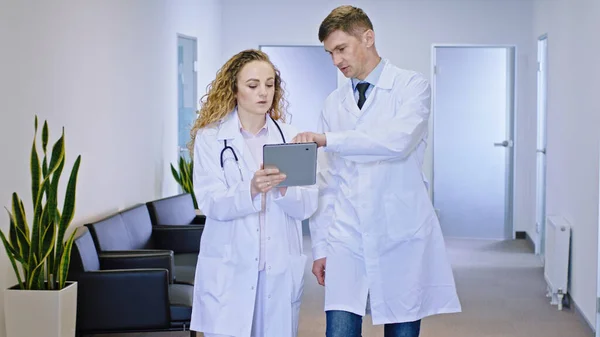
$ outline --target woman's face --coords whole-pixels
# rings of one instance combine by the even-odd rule
[[[237,83],[237,91],[236,96],[239,112],[254,115],[264,115],[269,111],[273,104],[273,100],[275,89],[275,73],[273,68],[268,62],[262,61],[252,61],[245,65],[238,74]]]

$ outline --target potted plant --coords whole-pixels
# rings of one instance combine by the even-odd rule
[[[174,178],[184,191],[191,194],[193,200],[194,208],[198,211],[198,206],[194,191],[193,184],[193,160],[187,161],[182,155],[178,161],[179,171],[177,171],[173,165],[174,164],[170,164],[172,174]]]
[[[74,162],[66,188],[62,209],[59,208],[58,192],[59,182],[66,162],[64,128],[61,136],[52,147],[51,153],[47,152],[49,134],[47,122],[43,125],[41,136],[42,157],[40,162],[37,145],[38,119],[36,115],[34,137],[30,160],[32,217],[28,219],[24,203],[16,192],[12,194],[12,208],[7,210],[10,221],[8,233],[0,231],[0,237],[17,279],[17,284],[5,290],[5,317],[7,337],[30,337],[34,336],[61,337],[73,337],[75,332],[77,297],[77,283],[66,281],[70,263],[70,257],[75,231],[65,240],[66,232],[73,219],[75,208],[77,178],[81,159],[79,155]]]

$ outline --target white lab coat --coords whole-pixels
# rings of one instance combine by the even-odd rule
[[[325,310],[346,310],[364,316],[367,296],[370,295],[370,309],[374,324],[381,324],[414,321],[434,314],[460,312],[461,306],[456,293],[452,270],[446,255],[444,239],[423,178],[422,167],[430,106],[430,85],[421,74],[397,68],[384,59],[385,65],[380,77],[361,110],[357,106],[349,80],[327,98],[322,115],[322,131],[326,133],[327,145],[320,153],[320,165],[319,182],[321,194],[319,209],[310,220],[311,233],[314,259],[327,257],[325,283]]]
[[[239,129],[237,112],[233,111],[218,125],[200,130],[195,138],[194,161],[194,187],[199,207],[207,217],[202,237],[195,278],[194,296],[191,325],[192,330],[215,334],[239,337],[250,337],[257,286],[260,242],[259,213],[261,206],[261,194],[252,201],[250,193],[251,179],[261,164],[254,161]],[[290,187],[282,198],[278,190],[272,190],[267,195],[265,221],[266,238],[265,249],[266,291],[268,298],[265,308],[265,319],[266,337],[296,337],[306,257],[303,253],[301,221],[311,216],[318,206],[318,189],[315,185],[307,187]],[[268,117],[268,143],[282,143],[281,135],[273,121]],[[226,138],[237,154],[243,180],[230,150],[224,153],[224,172],[221,168],[220,157]],[[292,126],[278,122],[288,142],[298,133]]]

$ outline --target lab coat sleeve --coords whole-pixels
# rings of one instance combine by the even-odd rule
[[[261,207],[261,199],[262,195],[258,194],[253,200],[251,196],[251,181],[246,180],[227,187],[223,173],[219,163],[218,153],[216,154],[212,151],[200,131],[194,144],[193,175],[193,185],[199,208],[207,217],[222,221],[229,221],[238,218],[244,217],[250,214],[259,212]]]
[[[309,218],[316,210],[318,206],[318,189],[317,184],[313,186],[306,187],[302,186],[290,187],[289,186],[284,196],[280,195],[278,189],[276,192],[278,196],[273,201],[282,208],[285,213],[291,217],[302,221],[303,220]]]
[[[381,120],[367,130],[351,130],[335,132],[326,132],[327,144],[324,151],[333,152],[347,160],[362,163],[407,158],[423,139],[428,130],[428,123],[430,112],[430,106],[431,90],[428,82],[423,76],[414,76],[403,90],[403,98],[396,110],[393,118]]]
[[[312,246],[313,260],[324,258],[327,256],[327,240],[329,228],[333,221],[333,216],[336,186],[334,180],[332,172],[331,161],[332,154],[325,152],[320,149],[318,153],[318,162],[317,183],[319,190],[318,207],[316,211],[309,220],[309,224]],[[327,129],[325,121],[322,118],[322,129]]]

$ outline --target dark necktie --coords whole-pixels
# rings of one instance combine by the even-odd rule
[[[365,82],[364,82],[356,85],[357,88],[359,93],[358,105],[359,109],[362,109],[362,107],[366,99],[366,95],[365,94],[370,84]]]

